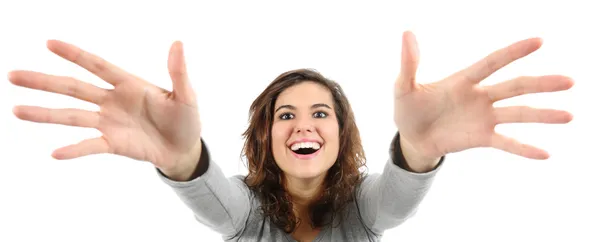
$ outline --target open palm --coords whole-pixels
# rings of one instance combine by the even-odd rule
[[[404,32],[403,41],[401,71],[395,84],[395,121],[401,137],[423,156],[433,158],[475,147],[491,147],[532,159],[545,159],[549,157],[546,151],[518,141],[495,132],[496,124],[529,122],[542,123],[567,123],[572,119],[572,115],[565,111],[546,109],[537,109],[525,106],[495,107],[492,105],[497,101],[529,93],[552,92],[569,89],[574,83],[569,77],[555,75],[534,77],[524,76],[489,86],[483,86],[479,83],[493,73],[506,65],[535,51],[541,46],[541,39],[535,38],[520,41],[493,53],[471,66],[437,82],[423,85],[416,83],[416,72],[419,60],[418,48],[414,35],[410,32]]]
[[[86,69],[114,86],[114,89],[107,90],[70,77],[50,75],[31,71],[14,71],[9,74],[9,79],[14,85],[66,95],[99,105],[100,109],[96,112],[76,109],[53,109],[31,106],[16,106],[13,111],[18,118],[34,122],[49,123],[97,129],[102,133],[102,137],[92,138],[55,150],[52,155],[58,159],[70,159],[95,154],[110,153],[150,162],[159,168],[170,169],[177,165],[177,161],[200,141],[200,124],[195,95],[187,76],[182,45],[179,41],[172,44],[167,65],[173,82],[173,92],[164,90],[122,70],[114,65],[73,45],[52,39],[47,44],[49,49],[56,54]]]

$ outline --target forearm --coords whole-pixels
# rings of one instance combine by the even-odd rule
[[[371,174],[364,179],[359,189],[357,200],[364,220],[367,226],[376,233],[383,233],[384,230],[397,226],[407,219],[416,212],[418,206],[427,193],[437,172],[444,161],[444,156],[426,165],[414,164],[413,162],[409,165],[406,159],[415,160],[422,160],[425,158],[417,156],[415,152],[409,151],[406,155],[403,149],[408,149],[401,146],[401,140],[400,136],[397,132],[390,145],[390,157],[381,175],[375,174]]]
[[[243,227],[250,210],[250,191],[243,181],[243,177],[239,176],[227,178],[218,165],[211,160],[210,153],[204,141],[201,141],[201,148],[195,149],[199,152],[191,152],[189,156],[191,164],[195,163],[190,159],[196,155],[195,167],[181,168],[181,173],[173,172],[171,176],[181,176],[183,181],[179,181],[175,180],[163,173],[160,169],[156,169],[162,181],[171,187],[188,208],[192,210],[197,220],[203,224],[223,235],[230,236],[239,232]]]

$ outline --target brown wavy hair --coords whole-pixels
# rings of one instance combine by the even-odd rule
[[[252,103],[249,112],[249,125],[243,134],[245,141],[242,154],[247,160],[249,172],[244,181],[259,199],[261,203],[261,208],[264,216],[268,216],[274,224],[288,233],[293,232],[300,221],[294,214],[291,198],[285,189],[282,170],[278,167],[274,159],[271,148],[271,128],[273,123],[275,103],[281,92],[290,87],[305,81],[311,81],[322,85],[330,90],[333,97],[335,113],[338,121],[340,145],[336,162],[328,171],[323,186],[323,192],[309,206],[311,224],[313,228],[322,227],[332,222],[335,216],[343,216],[340,212],[349,202],[353,201],[355,189],[363,176],[359,169],[365,165],[365,157],[359,133],[351,107],[347,98],[339,84],[332,80],[326,78],[316,71],[311,69],[298,69],[283,73],[273,80],[263,92]]]

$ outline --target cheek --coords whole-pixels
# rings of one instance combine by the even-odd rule
[[[275,150],[279,148],[279,146],[284,145],[289,137],[289,128],[279,123],[275,123],[277,124],[274,124],[271,130],[271,135],[272,143],[273,147]]]
[[[336,151],[339,147],[339,128],[337,122],[331,122],[333,123],[328,123],[321,128],[319,133],[322,137],[327,143],[328,144],[334,146]]]

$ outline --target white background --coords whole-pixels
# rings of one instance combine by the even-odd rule
[[[291,69],[308,67],[340,82],[347,93],[357,117],[371,172],[381,172],[387,157],[387,150],[395,128],[392,117],[392,85],[399,68],[402,31],[413,30],[422,49],[418,80],[423,83],[436,81],[476,61],[495,50],[525,38],[542,37],[545,43],[539,51],[504,68],[482,83],[487,85],[522,75],[564,74],[574,78],[576,85],[568,92],[529,95],[506,101],[500,105],[516,104],[569,110],[575,119],[568,125],[514,124],[497,127],[502,133],[548,150],[552,158],[542,161],[530,160],[492,149],[476,149],[448,155],[447,161],[415,217],[385,234],[384,241],[600,241],[599,157],[598,152],[598,59],[600,38],[597,34],[600,19],[593,2],[575,1],[406,1],[358,3],[287,2],[242,2],[198,3],[175,1],[157,3],[126,1],[3,1],[0,5],[0,72],[23,69],[73,76],[106,88],[110,86],[81,68],[54,55],[45,48],[45,40],[53,38],[71,42],[165,88],[172,87],[167,71],[167,52],[173,40],[183,40],[193,84],[199,95],[204,137],[215,159],[228,175],[245,174],[245,167],[239,157],[249,104],[278,74]],[[65,161],[54,160],[50,155],[54,149],[99,135],[96,130],[26,122],[16,119],[10,109],[20,104],[60,108],[70,107],[96,110],[95,106],[72,98],[13,86],[7,80],[0,83],[0,139],[2,143],[0,186],[0,241],[220,241],[220,236],[196,222],[191,213],[167,186],[161,183],[150,164],[112,155],[99,155]]]

